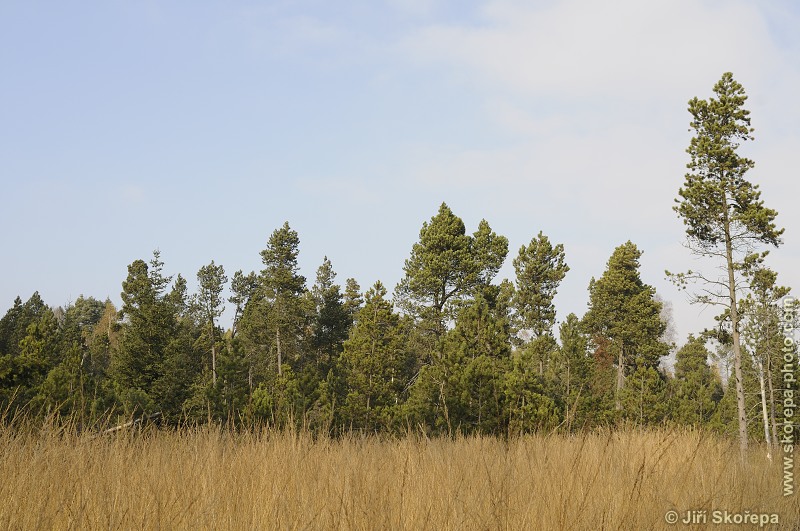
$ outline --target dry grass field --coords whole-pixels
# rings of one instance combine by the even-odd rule
[[[667,525],[663,516],[669,510],[707,510],[709,524],[713,510],[780,514],[780,524],[764,528],[800,529],[800,496],[782,497],[780,467],[768,465],[762,449],[755,448],[748,466],[739,465],[737,443],[692,431],[603,432],[574,436],[528,436],[506,441],[483,437],[428,440],[424,437],[319,439],[303,433],[232,434],[214,429],[178,432],[162,431],[95,437],[57,432],[22,434],[0,429],[0,529],[353,529],[364,530],[421,529],[565,529],[570,530],[703,528],[707,526]]]

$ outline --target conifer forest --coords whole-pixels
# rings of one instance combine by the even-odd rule
[[[131,262],[121,283],[121,305],[83,295],[66,307],[52,307],[36,293],[15,300],[0,321],[0,411],[4,422],[49,417],[70,418],[81,430],[154,417],[165,426],[216,424],[234,429],[255,427],[298,428],[335,437],[347,433],[401,434],[420,430],[428,435],[482,434],[503,437],[536,432],[575,432],[622,425],[698,427],[736,438],[745,452],[749,441],[778,446],[787,407],[785,391],[800,374],[796,364],[784,364],[797,350],[785,347],[786,328],[797,322],[789,290],[768,266],[767,253],[784,242],[778,214],[746,175],[755,163],[737,153],[740,144],[753,138],[744,89],[730,74],[723,74],[709,98],[689,101],[692,132],[686,176],[675,192],[675,214],[684,222],[686,251],[697,256],[701,270],[666,274],[697,303],[709,305],[718,313],[716,328],[695,330],[675,354],[672,367],[662,362],[675,347],[663,302],[638,271],[643,250],[634,241],[621,242],[587,287],[587,312],[560,316],[553,302],[571,262],[562,245],[540,232],[517,250],[485,220],[470,228],[444,203],[421,226],[418,239],[408,251],[399,285],[360,285],[357,279],[337,277],[334,264],[326,258],[311,279],[299,275],[298,257],[302,236],[287,222],[274,229],[259,252],[263,266],[259,271],[231,271],[211,260],[196,272],[172,272],[158,251]],[[512,261],[515,278],[497,279],[504,262]],[[186,278],[196,277],[199,290],[189,293]]]

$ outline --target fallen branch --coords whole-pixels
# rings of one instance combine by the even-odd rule
[[[152,420],[157,419],[161,417],[162,413],[160,411],[149,415],[143,415],[143,416],[120,425],[107,429],[102,432],[102,435],[113,433],[127,428],[135,428],[142,425],[143,422]]]

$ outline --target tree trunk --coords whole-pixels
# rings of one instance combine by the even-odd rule
[[[619,352],[617,372],[616,388],[615,397],[615,409],[620,411],[622,408],[619,395],[622,388],[624,384],[624,358],[623,353],[624,349],[624,345],[621,345]]]
[[[768,449],[768,457],[771,458],[772,448],[772,439],[770,435],[770,428],[767,402],[764,364],[760,357],[756,362],[761,395],[762,417],[765,439]],[[753,357],[756,358],[757,354]]]
[[[210,310],[208,313],[210,329],[209,330],[209,334],[211,343],[212,369],[212,385],[216,387],[217,374],[216,367],[216,361],[215,328],[215,323],[213,314]]]
[[[253,369],[252,364],[248,359],[248,391],[249,389],[248,398],[248,403],[252,405],[253,385]]]
[[[728,206],[726,200],[724,206],[726,217],[724,224],[724,229],[726,253],[731,323],[732,323],[732,336],[734,359],[734,367],[737,401],[740,447],[741,460],[745,460],[748,447],[748,436],[745,398],[741,365],[741,352],[739,326],[739,317],[737,303],[732,243],[730,232],[730,223],[727,217]]]
[[[566,390],[566,394],[567,400],[569,399],[571,390],[570,383],[571,383],[570,378],[571,374],[570,373],[570,364],[571,363],[567,362],[567,375]]]
[[[367,398],[366,402],[366,406],[364,423],[364,427],[365,431],[369,431],[371,427],[370,424],[370,407],[372,388],[372,374],[370,373],[369,377]]]
[[[644,392],[644,375],[641,375],[640,388],[640,425],[643,425],[643,418],[644,402],[643,398]]]
[[[276,326],[276,337],[277,359],[277,368],[278,376],[282,376],[282,367],[281,369],[282,361],[281,343],[280,336],[280,328]]]
[[[775,397],[772,376],[773,371],[772,366],[771,352],[768,352],[767,359],[767,366],[766,375],[768,387],[769,397],[770,420],[772,432],[772,440],[770,444],[773,448],[777,448],[779,444],[775,408]]]
[[[216,386],[217,377],[216,362],[216,355],[215,342],[212,333],[212,346],[211,350],[212,356],[212,383],[215,388]]]

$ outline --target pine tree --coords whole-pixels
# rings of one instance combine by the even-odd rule
[[[171,291],[166,292],[172,278],[162,275],[163,263],[160,259],[160,253],[156,250],[149,264],[141,260],[134,261],[128,268],[128,276],[123,283],[121,317],[123,321],[118,353],[112,360],[112,372],[118,395],[127,414],[162,412],[164,416],[177,418],[180,414],[183,402],[188,396],[188,391],[196,365],[193,348],[197,333],[193,323],[185,314],[187,306],[185,281],[179,274]]]
[[[568,430],[574,424],[583,425],[587,420],[592,403],[591,385],[592,359],[588,354],[588,339],[584,333],[579,318],[571,312],[559,327],[560,346],[555,353],[553,361],[550,367],[550,377],[554,382],[556,391],[563,399],[565,406],[565,413],[568,423]]]
[[[275,230],[270,237],[266,249],[261,252],[264,267],[260,276],[260,288],[264,296],[267,325],[273,336],[273,348],[276,355],[276,367],[278,376],[282,375],[282,366],[286,360],[298,367],[301,354],[301,343],[303,339],[306,312],[303,303],[302,297],[306,290],[305,284],[306,280],[300,273],[297,260],[299,252],[299,236],[286,221],[281,228]]]
[[[28,327],[42,317],[46,312],[51,311],[45,304],[37,291],[23,304],[19,296],[16,298],[13,306],[0,321],[0,354],[17,355],[20,353],[20,341],[28,334]]]
[[[518,256],[513,262],[516,273],[516,286],[513,302],[516,312],[517,326],[519,330],[531,335],[531,340],[527,342],[526,349],[530,358],[537,366],[539,374],[543,377],[548,359],[557,347],[552,329],[555,324],[556,312],[553,302],[559,284],[569,270],[564,260],[564,249],[562,244],[553,246],[545,235],[541,232],[526,246],[521,247]]]
[[[629,420],[644,426],[652,426],[660,424],[666,419],[669,407],[667,381],[666,377],[660,370],[650,365],[636,365],[631,373],[627,377],[625,386],[619,391],[619,400],[624,417]]]
[[[18,347],[19,339],[16,335],[17,324],[22,313],[22,308],[23,304],[21,299],[18,295],[14,301],[13,305],[0,320],[0,356],[5,355],[10,355],[18,352]]]
[[[224,310],[223,300],[221,295],[227,280],[223,266],[217,266],[212,259],[211,264],[201,267],[197,274],[200,289],[195,298],[195,303],[204,321],[205,333],[210,346],[212,379],[212,385],[216,386],[217,378],[217,349],[218,333],[216,319],[221,316]]]
[[[13,411],[22,406],[31,406],[35,414],[48,405],[42,399],[43,385],[49,372],[58,364],[58,323],[54,312],[44,304],[36,292],[21,308],[12,337],[16,338],[21,333],[19,329],[27,323],[24,334],[19,341],[16,349],[11,348],[12,353],[0,357],[0,401],[5,409]]]
[[[767,254],[754,252],[758,245],[780,246],[783,229],[778,229],[775,223],[777,212],[764,206],[758,187],[745,178],[746,172],[754,167],[754,161],[736,154],[741,142],[752,140],[749,111],[743,107],[747,97],[742,87],[728,71],[713,88],[716,97],[705,100],[693,99],[689,101],[689,111],[692,116],[691,126],[695,133],[687,150],[690,156],[689,169],[674,208],[685,224],[689,247],[693,254],[715,261],[725,273],[721,275],[692,271],[676,274],[667,273],[678,285],[685,288],[689,282],[699,282],[705,286],[694,297],[694,303],[720,305],[730,314],[741,456],[744,460],[748,444],[747,414],[742,373],[742,356],[739,305],[742,281]]]
[[[557,427],[563,419],[563,412],[556,400],[548,393],[545,387],[543,377],[530,369],[520,357],[512,357],[511,366],[502,379],[505,407],[505,418],[504,422],[507,426],[509,434],[536,432],[544,430],[549,431]]]
[[[741,303],[740,311],[741,335],[742,342],[750,356],[759,382],[759,394],[761,401],[761,422],[763,427],[765,440],[768,445],[777,446],[779,437],[776,417],[775,390],[776,368],[783,366],[782,351],[784,344],[784,335],[781,320],[782,309],[779,303],[790,293],[790,288],[777,286],[777,273],[767,268],[755,269],[751,277],[751,291]]]
[[[443,346],[443,359],[436,362],[445,383],[440,390],[442,400],[448,404],[448,418],[444,420],[448,423],[451,430],[455,427],[464,432],[498,433],[502,431],[503,421],[504,392],[502,378],[509,366],[511,352],[508,307],[500,296],[500,287],[495,287],[494,295],[487,290],[475,298],[469,306],[465,306],[459,314],[454,328],[445,335]]]
[[[661,340],[667,326],[660,317],[661,305],[655,298],[655,289],[642,282],[639,273],[639,259],[642,253],[629,241],[615,249],[607,264],[607,269],[599,280],[592,279],[589,288],[590,296],[589,309],[583,319],[583,326],[590,336],[596,348],[604,347],[616,362],[615,404],[617,409],[623,409],[619,394],[623,388],[626,377],[641,367],[657,368],[660,358],[668,354],[669,346]],[[648,376],[647,381],[656,384],[655,380]]]
[[[241,270],[235,272],[231,282],[231,288],[232,294],[229,298],[228,301],[234,304],[234,312],[233,323],[231,331],[231,340],[235,339],[239,326],[240,321],[248,304],[255,294],[259,285],[258,277],[255,272],[251,272],[245,276]]]
[[[674,378],[674,394],[675,400],[672,416],[678,423],[697,426],[704,426],[709,422],[716,409],[718,403],[722,397],[722,388],[718,378],[714,374],[708,363],[711,354],[705,346],[706,338],[689,335],[687,342],[676,354],[676,358]]]
[[[120,325],[118,311],[110,300],[105,300],[103,312],[99,319],[85,339],[89,355],[87,364],[90,377],[87,387],[87,400],[91,400],[89,404],[89,417],[94,420],[105,416],[116,405],[116,398],[110,373],[111,360],[116,356],[119,350],[120,334]]]
[[[463,221],[453,213],[447,205],[442,203],[436,216],[424,223],[420,233],[419,242],[415,243],[404,267],[405,275],[397,287],[395,292],[399,307],[416,318],[432,337],[432,343],[436,343],[446,330],[446,322],[453,319],[457,312],[459,301],[472,294],[480,286],[488,284],[496,274],[506,257],[508,248],[507,239],[494,233],[484,219],[473,236],[467,235]]]
[[[518,256],[513,262],[516,273],[516,287],[514,295],[514,306],[522,329],[529,330],[534,337],[540,337],[551,333],[557,316],[553,303],[559,284],[569,270],[564,260],[564,248],[562,244],[552,245],[547,237],[541,232],[527,245],[520,248]]]
[[[209,377],[201,376],[207,365],[205,351],[208,344],[203,337],[204,318],[199,315],[188,299],[186,280],[178,273],[170,291],[164,296],[164,303],[169,310],[173,328],[158,365],[158,378],[153,382],[152,391],[150,395],[158,406],[164,417],[170,421],[178,419],[184,415],[187,402],[193,394],[192,385],[198,381],[209,382]],[[212,396],[211,403],[206,405],[208,411],[209,407],[213,408],[216,401]]]
[[[396,421],[403,391],[408,381],[412,360],[405,349],[399,315],[394,312],[392,303],[386,299],[387,292],[382,283],[377,282],[365,295],[365,305],[358,313],[356,322],[344,346],[341,356],[341,364],[347,389],[341,413],[345,427],[368,431],[389,429]]]
[[[248,403],[250,395],[249,388],[249,365],[240,341],[229,341],[229,347],[221,352],[218,366],[219,382],[217,388],[219,413],[222,420],[227,423],[252,420],[244,416],[248,411]],[[226,339],[229,339],[230,333],[226,333]]]
[[[335,405],[331,400],[331,379],[336,377],[336,363],[341,353],[352,323],[352,317],[342,296],[340,286],[334,283],[336,275],[330,261],[326,256],[317,271],[316,281],[306,296],[310,313],[307,339],[304,347],[306,360],[297,375],[299,379],[299,389],[302,396],[302,406],[308,426],[314,429],[320,427],[330,429]]]
[[[114,361],[114,366],[116,381],[123,389],[149,389],[157,375],[157,365],[171,333],[171,313],[163,298],[166,287],[170,280],[161,275],[162,264],[159,260],[158,253],[154,253],[154,258],[149,267],[144,260],[137,260],[128,266],[128,277],[122,284],[123,290],[121,296],[123,303],[120,314],[124,324],[119,356]]]
[[[729,332],[725,343],[719,343],[718,348],[719,352],[717,356],[727,365],[727,377],[723,384],[723,393],[709,424],[715,431],[730,437],[737,437],[739,428],[737,388],[731,368],[733,364],[733,350]],[[752,359],[744,345],[741,368],[745,393],[745,407],[748,430],[747,435],[748,439],[763,437],[763,430],[759,421],[761,416],[761,401],[758,392],[759,384],[756,370],[753,366]]]
[[[334,361],[340,354],[352,323],[352,318],[346,305],[340,290],[340,286],[334,283],[335,275],[331,263],[326,256],[322,265],[318,268],[316,282],[312,288],[311,294],[315,308],[311,346],[315,354],[318,369],[324,377],[331,368]]]
[[[278,424],[303,421],[305,410],[313,398],[309,394],[315,385],[314,378],[309,378],[308,367],[313,358],[308,351],[310,332],[313,327],[313,299],[306,291],[305,277],[299,274],[298,258],[299,250],[299,235],[285,222],[281,227],[273,231],[261,256],[264,267],[258,276],[256,286],[251,286],[251,276],[239,275],[234,277],[234,301],[241,314],[236,324],[236,340],[233,344],[235,350],[240,348],[248,369],[248,385],[252,401],[249,408],[257,417]]]
[[[249,400],[254,390],[254,377],[255,359],[260,351],[257,338],[263,335],[258,333],[258,311],[261,307],[259,293],[259,277],[254,271],[246,275],[240,270],[235,272],[231,281],[231,295],[228,300],[234,305],[234,313],[232,326],[229,333],[226,337],[228,355],[230,359],[236,359],[243,364],[245,375],[248,400],[248,414],[252,413]],[[243,326],[246,332],[240,336],[239,331]]]
[[[91,413],[91,390],[97,388],[105,377],[105,367],[98,367],[92,358],[88,340],[97,324],[103,316],[106,304],[96,299],[80,296],[75,302],[62,311],[63,316],[60,323],[56,348],[57,358],[41,387],[37,398],[48,410],[57,411],[64,415],[75,413],[81,422],[85,422]]]
[[[349,320],[349,327],[354,324],[356,315],[364,303],[364,300],[359,283],[354,278],[349,278],[346,280],[343,304],[344,309],[348,316]]]

